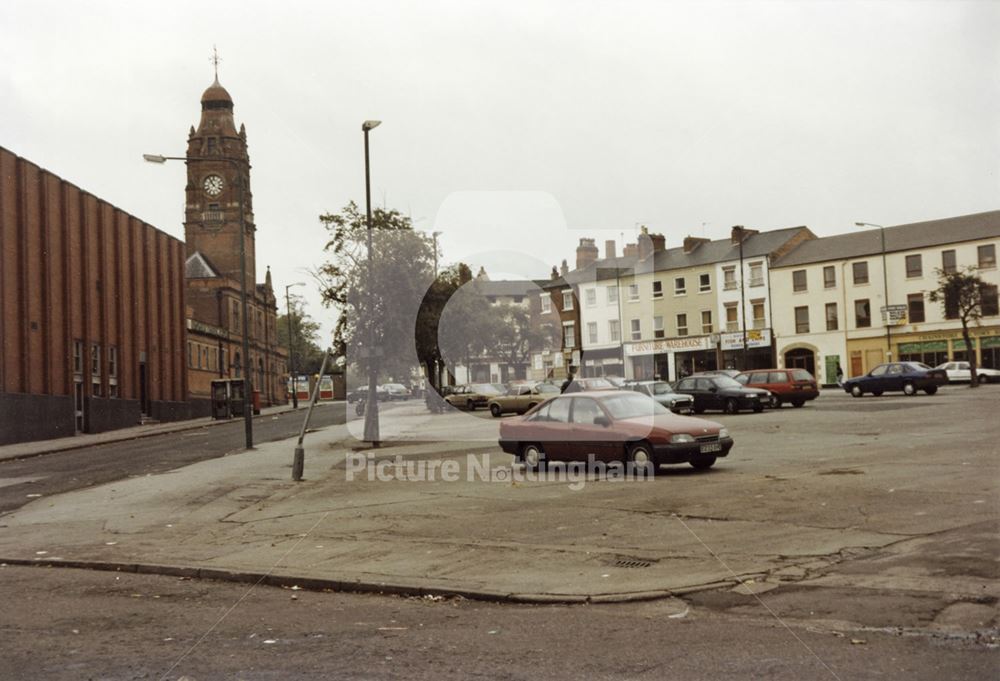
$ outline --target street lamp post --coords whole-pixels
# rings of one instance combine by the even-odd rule
[[[288,335],[289,363],[291,371],[292,383],[292,396],[293,408],[298,409],[297,382],[297,369],[293,347],[294,340],[289,291],[291,287],[300,286],[304,286],[305,282],[299,282],[286,285],[286,311],[288,326]]]
[[[380,439],[377,394],[376,386],[377,374],[374,322],[375,313],[374,306],[373,240],[372,229],[370,186],[369,132],[382,122],[377,120],[365,120],[362,125],[364,140],[367,242],[368,298],[367,340],[368,382],[363,439],[377,448]]]
[[[855,222],[856,227],[876,227],[880,230],[882,263],[883,273],[883,294],[884,304],[883,321],[886,331],[887,355],[886,361],[892,361],[891,330],[887,280],[887,264],[885,234],[885,227],[881,225],[867,222]]]
[[[746,323],[745,292],[744,251],[743,243],[745,236],[745,228],[742,226],[736,226],[733,231],[738,230],[739,240],[740,283],[740,291],[741,301],[740,305],[741,313],[740,313],[742,337],[741,368],[743,371],[747,371],[747,334]]]
[[[148,162],[162,164],[169,160],[190,162],[223,161],[229,163],[237,172],[239,191],[240,256],[240,291],[242,315],[242,348],[244,372],[244,415],[245,449],[253,449],[252,400],[252,367],[249,354],[248,308],[246,281],[246,253],[245,242],[246,232],[244,199],[245,179],[242,166],[238,160],[221,157],[214,158],[200,157],[174,157],[159,155],[143,154],[143,159]]]

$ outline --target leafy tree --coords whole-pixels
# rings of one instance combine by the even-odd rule
[[[279,344],[289,348],[290,352],[289,361],[289,369],[295,368],[301,374],[313,374],[319,371],[323,357],[323,349],[319,346],[320,334],[320,324],[305,312],[305,305],[301,298],[293,296],[290,300],[291,314],[292,343],[289,343],[289,315],[279,315],[277,319],[277,335]]]
[[[375,208],[372,217],[373,257],[369,274],[366,216],[352,200],[340,213],[320,215],[320,219],[331,236],[324,250],[330,259],[316,271],[325,305],[337,307],[339,314],[334,333],[335,352],[342,354],[363,374],[367,373],[370,361],[374,363],[381,379],[392,378],[406,383],[418,361],[416,353],[416,319],[423,297],[433,282],[433,250],[431,237],[414,231],[410,219],[397,211]]]
[[[436,369],[439,364],[444,362],[444,356],[439,341],[439,334],[442,312],[455,292],[472,279],[471,269],[463,263],[459,263],[442,271],[436,278],[424,296],[416,323],[416,344],[417,354],[426,371],[426,375],[431,378],[431,384],[440,388]]]
[[[472,359],[480,357],[492,347],[493,337],[498,327],[490,304],[482,294],[477,281],[474,279],[463,284],[452,293],[441,313],[437,331],[439,348],[444,362],[452,366],[462,364],[471,369]]]
[[[950,272],[935,268],[938,281],[938,288],[927,293],[928,300],[942,303],[945,318],[958,318],[962,325],[962,333],[966,348],[971,372],[970,386],[974,388],[978,386],[976,355],[969,330],[970,323],[978,325],[983,313],[984,291],[986,284],[977,273],[977,268],[971,266]]]
[[[530,363],[531,349],[541,347],[545,338],[542,331],[532,326],[530,311],[520,306],[507,303],[493,305],[491,318],[495,329],[490,336],[491,341],[487,350],[509,365]]]

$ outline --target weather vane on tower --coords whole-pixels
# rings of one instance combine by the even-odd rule
[[[213,45],[213,56],[209,59],[213,63],[215,74],[215,78],[217,82],[218,79],[218,66],[221,59],[218,55],[217,50],[215,45]]]

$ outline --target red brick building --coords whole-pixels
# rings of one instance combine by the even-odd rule
[[[207,415],[210,410],[210,384],[214,378],[241,377],[249,364],[253,389],[259,391],[263,406],[286,403],[286,349],[277,344],[276,301],[269,270],[262,285],[256,282],[255,231],[249,161],[245,127],[236,128],[231,97],[216,79],[201,97],[201,117],[197,129],[192,127],[188,136],[185,229],[186,250],[187,354],[189,395],[195,415]],[[243,357],[240,253],[241,241],[245,253],[250,361]]]
[[[143,413],[161,421],[189,418],[188,381],[184,358],[185,328],[184,287],[185,244],[6,149],[0,148],[0,427],[0,444],[102,431],[138,424]]]

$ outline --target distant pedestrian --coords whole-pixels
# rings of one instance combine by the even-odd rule
[[[838,361],[836,368],[836,377],[837,385],[843,388],[843,382],[844,374],[843,370],[841,366]]]
[[[568,376],[564,381],[560,389],[560,393],[571,393],[580,391],[580,386],[575,380],[574,370],[570,369]]]

